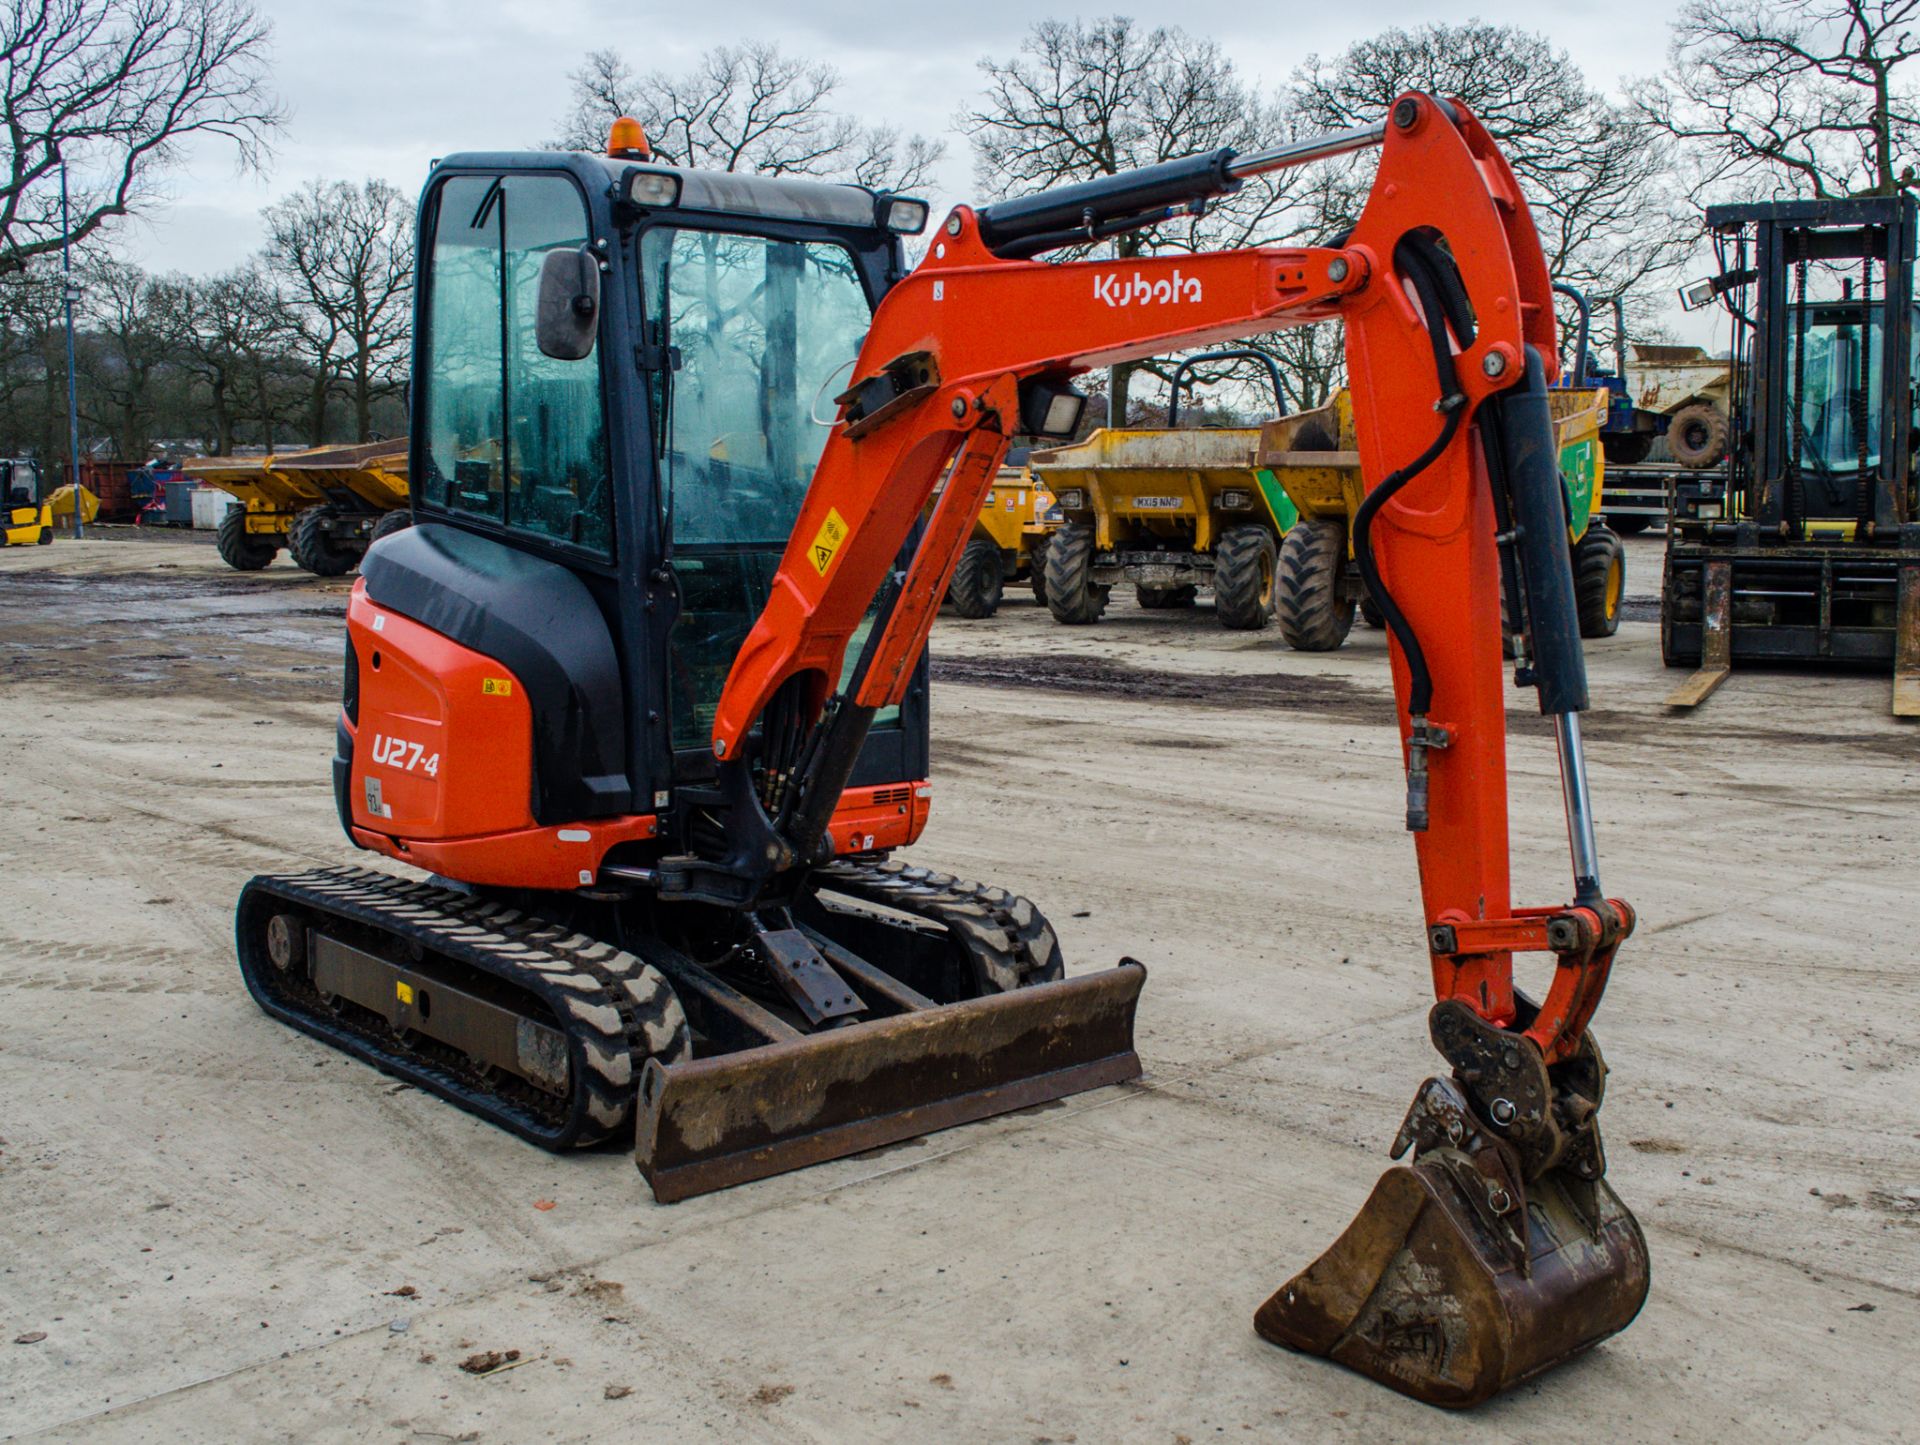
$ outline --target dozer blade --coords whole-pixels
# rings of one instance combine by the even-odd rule
[[[1319,1259],[1268,1299],[1255,1316],[1257,1333],[1271,1342],[1333,1360],[1425,1403],[1451,1408],[1473,1407],[1625,1328],[1640,1310],[1649,1289],[1648,1254],[1638,1223],[1603,1179],[1585,1185],[1551,1169],[1527,1185],[1527,1201],[1516,1209],[1494,1192],[1508,1219],[1525,1214],[1524,1250],[1487,1202],[1486,1178],[1454,1151],[1441,1150],[1387,1171],[1356,1218]],[[1591,1196],[1590,1212],[1575,1200]]]
[[[649,1060],[640,1083],[635,1159],[659,1202],[668,1203],[1127,1080],[1143,1071],[1133,1043],[1135,1012],[1146,969],[1129,959],[1111,970],[843,1027],[798,1039],[670,1066]]]

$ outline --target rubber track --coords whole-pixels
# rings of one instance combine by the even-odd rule
[[[242,896],[242,927],[255,889],[348,925],[374,929],[520,987],[546,1003],[571,1039],[572,1096],[564,1102],[509,1078],[510,1095],[474,1070],[458,1069],[442,1059],[412,1054],[392,1034],[366,1029],[314,1009],[308,1001],[270,987],[280,977],[269,962],[252,970],[242,961],[249,988],[267,1012],[547,1148],[558,1151],[597,1143],[629,1125],[641,1066],[649,1055],[671,1065],[691,1056],[691,1038],[678,1002],[663,976],[632,954],[517,909],[429,884],[347,867],[254,879]],[[274,910],[270,905],[258,913],[257,959],[265,961],[264,923]]]
[[[1062,957],[1055,930],[1031,900],[999,887],[963,881],[953,876],[894,860],[841,859],[817,870],[814,876],[821,890],[896,909],[940,925],[968,951],[979,975],[1000,993],[1034,983],[1057,981],[1065,976]]]

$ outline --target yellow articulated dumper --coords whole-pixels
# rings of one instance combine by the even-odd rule
[[[1283,489],[1299,519],[1287,534],[1280,553],[1276,609],[1283,637],[1295,648],[1312,651],[1338,648],[1350,631],[1356,605],[1373,627],[1382,621],[1352,563],[1352,521],[1364,497],[1350,396],[1343,389],[1326,406],[1269,423],[1263,430],[1255,459],[1258,469]],[[1567,524],[1581,636],[1591,638],[1610,636],[1617,630],[1624,587],[1624,550],[1619,538],[1600,519],[1604,469],[1601,435],[1608,414],[1609,394],[1605,388],[1554,388],[1548,393],[1565,495]]]
[[[374,538],[407,525],[410,520],[406,438],[346,447],[328,447],[254,457],[205,457],[185,461],[181,468],[200,482],[227,492],[240,501],[221,520],[216,538],[222,559],[239,571],[264,569],[284,546],[299,566],[321,577],[341,576],[355,567]]]
[[[960,617],[973,619],[991,617],[998,608],[1006,582],[1028,582],[1038,603],[1045,603],[1045,558],[1049,539],[1061,520],[1052,494],[1032,476],[1023,459],[1010,452],[1011,465],[1002,468],[991,487],[949,585],[947,600]]]
[[[1231,629],[1262,629],[1273,619],[1276,575],[1282,540],[1296,516],[1286,493],[1256,461],[1263,436],[1260,427],[1178,428],[1178,396],[1188,371],[1203,363],[1251,356],[1267,363],[1277,410],[1281,408],[1279,377],[1270,360],[1257,353],[1235,351],[1195,355],[1176,370],[1168,427],[1147,429],[1102,428],[1077,444],[1032,453],[1034,478],[1053,492],[1062,520],[1046,549],[1045,601],[1056,620],[1069,624],[1092,624],[1104,613],[1113,584],[1131,581],[1144,608],[1191,608],[1201,588],[1211,590],[1218,622]]]

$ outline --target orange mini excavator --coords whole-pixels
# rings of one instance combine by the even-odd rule
[[[624,120],[607,155],[463,153],[435,165],[420,208],[410,476],[417,525],[373,546],[351,596],[334,783],[341,823],[355,844],[433,875],[421,881],[349,868],[253,879],[240,897],[236,935],[245,982],[268,1014],[552,1149],[633,1133],[639,1166],[665,1202],[1133,1077],[1137,963],[1067,979],[1053,931],[1028,900],[888,858],[919,835],[929,808],[926,643],[937,607],[1011,437],[1072,434],[1083,404],[1072,379],[1094,367],[1339,318],[1344,324],[1366,501],[1354,519],[1355,560],[1388,625],[1435,991],[1430,1033],[1452,1071],[1421,1088],[1376,1193],[1341,1240],[1258,1311],[1259,1332],[1441,1405],[1473,1403],[1624,1327],[1648,1288],[1645,1245],[1605,1179],[1597,1121],[1605,1070],[1587,1025],[1633,913],[1601,893],[1577,718],[1587,697],[1546,387],[1557,367],[1549,281],[1529,212],[1504,159],[1465,107],[1409,93],[1380,124],[1253,154],[1220,151],[944,217],[921,263],[905,267],[902,237],[925,228],[925,203],[854,187],[665,167]],[[1340,245],[1049,263],[1034,258],[1197,212],[1253,175],[1378,146],[1380,165],[1364,215]],[[1555,726],[1574,863],[1570,905],[1518,908],[1510,901],[1501,588],[1521,671]],[[1553,980],[1539,1003],[1514,989],[1513,954],[1551,953]]]

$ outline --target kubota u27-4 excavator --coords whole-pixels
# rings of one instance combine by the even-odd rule
[[[928,810],[925,645],[938,605],[1011,436],[1069,436],[1082,408],[1072,379],[1094,367],[1335,318],[1344,321],[1366,502],[1354,519],[1356,562],[1388,625],[1434,986],[1431,1032],[1452,1073],[1422,1086],[1376,1193],[1339,1242],[1258,1311],[1258,1331],[1438,1404],[1469,1405],[1624,1327],[1645,1297],[1648,1261],[1638,1227],[1605,1182],[1597,1119],[1605,1070],[1587,1026],[1632,913],[1601,892],[1577,717],[1587,698],[1546,390],[1556,357],[1548,278],[1525,201],[1487,132],[1460,105],[1410,93],[1378,125],[1256,153],[1216,152],[947,216],[910,272],[900,238],[924,226],[924,203],[852,187],[678,169],[653,162],[636,124],[618,122],[607,154],[459,154],[435,166],[421,207],[410,478],[418,524],[373,546],[351,597],[334,785],[342,824],[356,844],[434,875],[424,882],[348,868],[252,880],[238,904],[238,947],[246,982],[267,1012],[553,1149],[628,1129],[658,1199],[676,1199],[1134,1076],[1138,964],[1066,979],[1052,930],[1027,900],[886,859],[918,835]],[[1259,173],[1377,146],[1383,151],[1366,211],[1343,244],[1048,264],[1038,256],[1191,213]],[[1575,893],[1565,907],[1514,907],[1509,890],[1501,586],[1522,672],[1556,727]],[[1512,957],[1551,953],[1552,983],[1538,1003],[1514,989]]]

